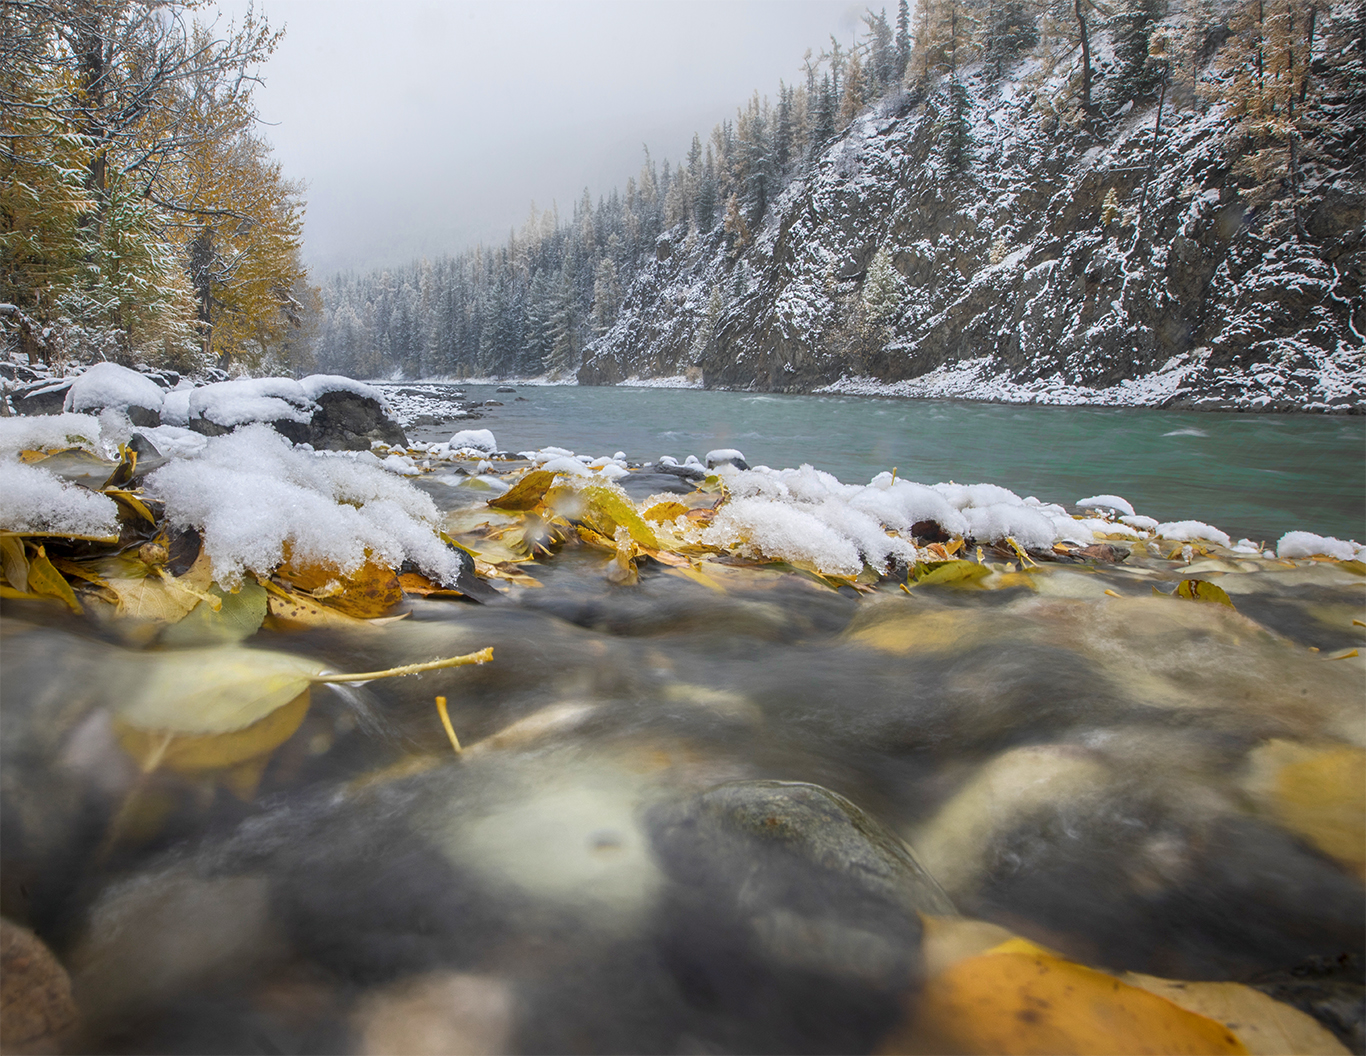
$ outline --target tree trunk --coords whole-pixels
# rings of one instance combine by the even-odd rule
[[[1089,126],[1092,110],[1091,94],[1092,86],[1092,71],[1089,32],[1085,12],[1085,5],[1089,0],[1074,0],[1074,10],[1078,25],[1083,61],[1082,105]]]

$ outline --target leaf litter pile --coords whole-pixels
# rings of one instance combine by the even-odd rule
[[[451,444],[358,456],[297,450],[264,426],[248,426],[168,459],[135,438],[113,451],[73,421],[14,426],[0,439],[3,689],[3,1045],[6,1051],[339,1051],[1362,1052],[1366,853],[1365,566],[1357,544],[1292,532],[1271,548],[1193,521],[1159,524],[1112,495],[1060,507],[989,485],[918,485],[891,471],[857,487],[812,470],[748,469],[738,452],[644,466],[549,449],[513,457]]]

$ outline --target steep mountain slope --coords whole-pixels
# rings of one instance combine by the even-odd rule
[[[655,255],[627,290],[615,325],[590,345],[579,373],[581,383],[610,384],[634,377],[699,374],[706,385],[797,392],[817,389],[1034,401],[1366,411],[1366,312],[1361,291],[1366,272],[1366,145],[1358,100],[1328,100],[1293,197],[1285,180],[1255,178],[1236,163],[1244,148],[1224,107],[1165,106],[1154,151],[1155,104],[1085,126],[1051,111],[1047,83],[1029,87],[1025,68],[1016,80],[988,83],[980,71],[966,78],[973,146],[961,170],[945,156],[949,89],[891,96],[860,117],[770,206],[749,246],[716,229],[704,237],[678,226],[660,236]]]

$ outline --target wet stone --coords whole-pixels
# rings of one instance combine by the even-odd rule
[[[896,1014],[897,998],[918,976],[921,926],[917,912],[953,913],[952,903],[900,840],[843,797],[816,785],[777,781],[745,781],[721,785],[684,802],[658,806],[649,816],[656,853],[672,884],[665,945],[667,961],[691,1005],[721,1014],[730,1025],[725,1045],[748,1051],[864,1051]]]

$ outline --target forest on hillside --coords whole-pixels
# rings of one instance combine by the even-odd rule
[[[203,0],[0,0],[0,324],[10,348],[52,365],[107,360],[199,373],[209,368],[278,371],[304,368],[309,359],[319,298],[300,259],[304,205],[302,184],[286,179],[259,130],[252,90],[282,35],[250,10],[240,23],[220,26]]]
[[[742,304],[754,281],[751,246],[784,190],[809,177],[861,113],[900,115],[922,105],[932,109],[937,178],[947,182],[987,163],[976,155],[973,111],[1008,81],[1030,100],[1030,110],[1049,139],[1066,140],[1079,150],[1103,142],[1136,113],[1154,111],[1147,179],[1128,202],[1113,200],[1096,223],[1103,228],[1113,214],[1143,212],[1164,131],[1189,112],[1220,114],[1224,153],[1247,201],[1293,239],[1306,233],[1298,204],[1305,171],[1330,126],[1336,150],[1359,140],[1366,97],[1366,4],[1301,0],[924,0],[913,7],[903,0],[894,16],[868,10],[859,37],[846,47],[833,38],[819,54],[808,52],[797,84],[780,83],[773,99],[756,95],[675,163],[646,157],[639,173],[595,203],[587,190],[568,215],[537,208],[507,242],[383,271],[335,276],[324,285],[325,310],[317,348],[322,365],[360,376],[574,375],[618,321],[634,281],[664,258],[710,256],[720,267],[693,277],[706,287],[692,339],[699,356],[722,318]],[[866,345],[890,310],[885,293],[900,282],[884,253],[861,273],[829,342]],[[693,298],[680,278],[670,296]]]

